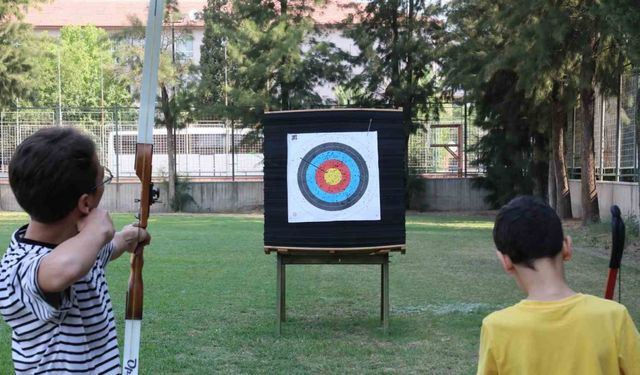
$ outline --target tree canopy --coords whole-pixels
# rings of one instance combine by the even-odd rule
[[[206,27],[201,64],[203,80],[204,97],[210,101],[217,101],[214,111],[224,117],[240,120],[243,125],[257,126],[263,112],[269,110],[281,110],[312,107],[323,104],[323,100],[316,91],[316,87],[325,82],[334,82],[340,80],[346,71],[345,62],[339,50],[331,43],[317,38],[320,32],[315,26],[310,14],[311,8],[309,4],[282,0],[276,2],[255,0],[235,0],[228,2],[221,0],[210,0],[204,14]]]
[[[385,106],[403,109],[405,138],[408,142],[408,136],[416,131],[420,125],[413,120],[419,117],[426,118],[430,113],[438,112],[436,103],[440,91],[438,69],[438,50],[441,46],[442,31],[444,22],[439,17],[441,8],[424,0],[373,0],[367,3],[363,13],[350,17],[346,24],[354,24],[346,28],[346,35],[352,38],[360,51],[349,60],[359,72],[348,82],[352,92],[359,93],[355,98],[357,104],[364,106]]]
[[[39,54],[36,61],[38,68],[34,73],[37,85],[32,96],[28,100],[29,105],[44,106],[56,106],[59,100],[64,107],[97,107],[119,105],[131,105],[132,101],[127,82],[117,71],[117,62],[113,53],[114,46],[105,30],[92,26],[66,26],[61,29],[60,38],[41,37],[38,42]]]
[[[0,109],[10,106],[16,106],[20,99],[28,94],[33,87],[33,81],[30,76],[35,64],[35,60],[38,50],[35,46],[31,27],[21,21],[24,16],[24,12],[29,6],[43,0],[3,0],[0,4]]]

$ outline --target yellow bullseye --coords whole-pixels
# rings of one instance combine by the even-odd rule
[[[336,185],[340,183],[342,179],[342,174],[339,169],[335,168],[330,168],[324,172],[324,179],[327,184],[330,185]]]

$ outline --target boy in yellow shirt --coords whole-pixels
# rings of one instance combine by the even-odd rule
[[[615,302],[575,292],[566,284],[563,262],[569,260],[572,254],[571,238],[564,237],[560,220],[552,208],[540,200],[532,197],[517,197],[502,208],[496,218],[493,234],[498,256],[505,271],[513,276],[520,288],[527,292],[527,298],[508,308],[492,313],[483,320],[481,332],[478,375],[493,374],[538,375],[611,375],[615,374],[640,375],[640,335],[625,307]]]

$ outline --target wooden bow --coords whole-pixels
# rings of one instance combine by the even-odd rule
[[[151,181],[152,172],[153,134],[155,115],[156,92],[158,81],[158,70],[160,54],[162,26],[164,14],[164,0],[150,0],[146,30],[144,51],[143,74],[140,99],[140,105],[135,165],[136,173],[141,183],[140,207],[138,219],[140,228],[147,228],[150,206],[158,199],[158,192]],[[143,282],[142,278],[143,256],[143,246],[139,246],[131,256],[131,271],[126,304],[123,373],[129,375],[137,375],[140,367],[139,358],[141,324],[143,308]]]
[[[616,279],[618,275],[621,263],[625,242],[625,225],[621,217],[621,212],[618,206],[616,205],[611,207],[612,221],[612,244],[611,257],[609,267],[608,279],[605,291],[605,299],[613,299],[616,283]]]

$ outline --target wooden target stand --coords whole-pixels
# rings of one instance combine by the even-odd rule
[[[276,325],[276,335],[280,336],[282,323],[286,321],[286,265],[323,265],[327,264],[338,265],[380,265],[381,273],[380,316],[382,326],[385,334],[388,334],[390,305],[389,301],[389,257],[391,252],[398,252],[403,255],[406,250],[406,245],[400,245],[348,248],[322,248],[265,246],[264,250],[267,255],[273,252],[277,253],[277,278],[276,311],[277,318]]]

